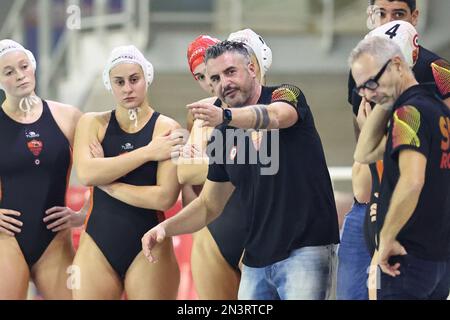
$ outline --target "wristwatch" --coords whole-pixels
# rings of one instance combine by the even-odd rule
[[[228,108],[224,108],[223,111],[223,123],[224,125],[228,125],[232,120],[232,111],[229,109]]]

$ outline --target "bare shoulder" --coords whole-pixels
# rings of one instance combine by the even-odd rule
[[[155,133],[157,134],[161,134],[167,131],[172,130],[180,129],[181,127],[179,123],[173,119],[169,117],[162,115],[160,115],[155,125]]]
[[[82,115],[81,111],[73,106],[53,101],[47,101],[50,111],[53,117],[60,129],[69,141],[72,146],[74,140],[75,130],[80,119]]]
[[[99,141],[103,141],[111,116],[111,110],[106,112],[92,112],[84,114],[80,119],[77,128],[77,134],[82,135],[86,134],[89,135],[95,135]]]
[[[71,105],[58,102],[54,101],[47,101],[50,109],[52,113],[55,117],[64,119],[65,120],[71,120],[78,121],[82,114],[82,112],[77,108]]]
[[[60,102],[49,100],[47,100],[47,104],[48,103],[50,108],[61,110],[71,111],[75,111],[75,110],[79,111],[79,109],[71,105],[62,103]]]
[[[106,125],[109,123],[111,116],[111,111],[107,111],[105,112],[90,112],[83,114],[80,120],[80,123],[87,124],[91,124]]]

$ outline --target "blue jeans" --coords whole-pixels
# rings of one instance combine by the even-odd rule
[[[384,273],[379,268],[380,278],[380,288],[377,294],[378,300],[446,300],[449,295],[450,287],[450,260],[439,262],[420,259],[409,254],[405,256],[397,256],[390,259],[390,264],[400,263],[400,275],[394,278]]]
[[[243,265],[242,273],[238,296],[239,300],[322,300],[327,298],[329,288],[331,284],[331,275],[333,267],[334,257],[334,244],[329,246],[311,247],[306,247],[293,251],[290,256],[286,259],[263,268],[254,268]]]
[[[337,300],[368,300],[368,290],[367,286],[368,272],[368,268],[370,267],[371,257],[365,243],[364,230],[364,221],[367,206],[363,204],[355,203],[350,211],[345,218],[341,236],[341,242],[339,246],[338,253],[337,281],[336,290],[336,296]]]

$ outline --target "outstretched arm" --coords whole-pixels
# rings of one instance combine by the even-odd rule
[[[192,233],[197,231],[204,227],[216,219],[222,212],[231,195],[234,190],[234,186],[229,182],[220,183],[207,180],[199,197],[195,200],[178,214],[172,218],[162,223],[168,236],[172,236],[180,234]]]
[[[306,108],[306,100],[300,89],[294,86],[287,85],[283,85],[272,93],[271,101],[267,104],[246,106],[241,108],[231,108],[232,116],[232,120],[229,125],[237,128],[246,129],[266,129],[270,130],[275,129],[285,129],[294,126],[302,116]],[[207,103],[195,103],[187,106],[193,114],[195,119],[199,119],[204,121],[204,126],[216,127],[223,122],[223,111]]]
[[[268,105],[256,105],[239,108],[232,108],[232,119],[230,126],[243,129],[279,129],[288,128],[294,125],[298,120],[298,113],[292,105],[284,102],[275,102]],[[204,126],[216,127],[223,122],[223,111],[210,104],[202,103],[196,103],[188,106],[188,107],[193,113],[195,118],[204,121]]]
[[[247,129],[282,129],[292,127],[298,120],[298,115],[295,109],[291,105],[284,102],[276,102],[268,105],[260,105],[250,106],[233,110],[233,120],[230,125],[238,128]]]
[[[142,240],[143,252],[152,263],[155,260],[151,253],[152,248],[159,242],[163,241],[165,237],[195,232],[201,229],[207,225],[220,215],[234,190],[233,185],[229,182],[220,183],[207,180],[199,197],[173,217],[163,222],[145,234]]]

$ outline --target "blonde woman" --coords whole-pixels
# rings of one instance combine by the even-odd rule
[[[0,110],[0,147],[2,154],[0,159],[0,299],[26,299],[29,281],[33,280],[41,296],[45,299],[71,299],[71,291],[67,284],[67,270],[73,261],[74,253],[72,246],[70,228],[82,225],[85,217],[83,213],[74,211],[66,207],[65,200],[71,169],[72,155],[71,151],[76,125],[82,113],[76,108],[56,102],[43,100],[35,95],[36,80],[35,76],[36,62],[33,54],[15,41],[7,39],[0,41],[0,84],[5,93],[6,98]]]

